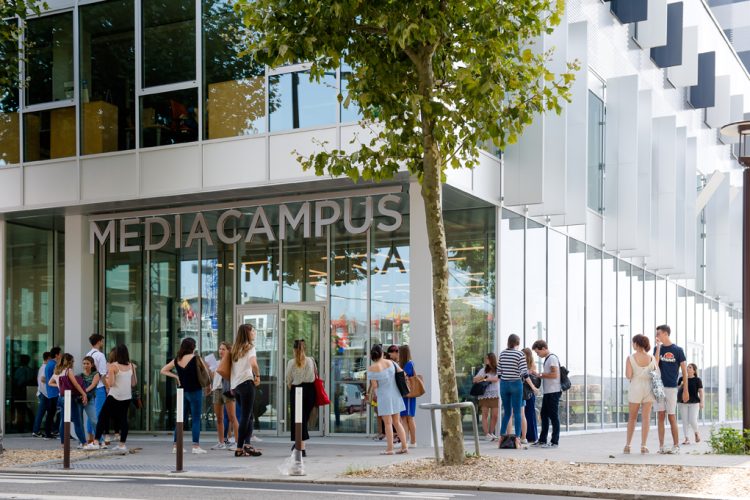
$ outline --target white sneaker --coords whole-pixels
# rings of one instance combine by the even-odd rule
[[[98,444],[94,442],[90,443],[88,443],[84,448],[85,450],[90,451],[95,450],[99,450],[100,448]]]
[[[173,446],[172,450],[172,454],[176,454],[176,450],[177,450],[175,446]],[[186,450],[183,447],[183,452],[184,454]]]
[[[216,444],[209,449],[213,450],[222,450],[226,449],[227,445],[224,443],[218,443]]]
[[[116,448],[117,451],[123,452],[127,452],[128,450],[127,446],[124,444],[119,444]]]
[[[85,445],[81,443],[79,443],[76,447],[76,449],[81,450],[85,448]]]
[[[250,439],[250,441],[255,442],[261,442],[264,440],[257,436],[258,435],[253,434]]]
[[[191,453],[194,454],[206,454],[207,452],[207,451],[199,447],[193,447]]]
[[[680,447],[676,445],[675,445],[667,452],[670,454],[679,454],[680,450]]]
[[[231,437],[228,441],[228,445],[232,446],[233,448],[236,444],[236,441],[234,437]]]

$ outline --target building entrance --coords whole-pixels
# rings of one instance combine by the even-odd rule
[[[242,305],[235,308],[235,332],[240,324],[252,324],[257,331],[256,342],[257,357],[261,378],[253,410],[254,428],[260,434],[278,436],[289,435],[293,421],[289,400],[289,392],[285,380],[285,372],[288,361],[294,358],[293,344],[295,340],[304,339],[306,346],[306,355],[314,359],[321,377],[326,381],[325,370],[326,365],[323,334],[326,317],[326,307],[319,303],[299,303],[297,304],[263,305]],[[325,412],[320,412],[317,408],[312,411],[308,424],[309,434],[321,436],[326,427]]]

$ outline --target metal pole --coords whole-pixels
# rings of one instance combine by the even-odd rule
[[[70,439],[71,405],[71,390],[64,390],[64,439],[63,446],[64,444],[63,463],[63,468],[67,470],[70,469]]]
[[[748,319],[750,315],[750,193],[747,192],[750,187],[750,168],[746,167],[743,172],[743,282],[743,297],[742,301],[743,307],[743,366],[742,383],[743,405],[743,429],[750,429],[750,320]],[[741,141],[745,138],[741,137]]]
[[[437,463],[440,464],[440,456],[438,436],[436,420],[435,415],[436,408],[432,408],[431,411],[432,430],[433,436],[433,442],[435,453],[435,458]]]
[[[178,387],[177,392],[176,428],[175,452],[176,458],[176,467],[175,472],[183,472],[183,436],[184,414],[184,390]]]
[[[475,445],[475,453],[477,457],[480,457],[480,447],[479,442],[478,431],[477,418],[476,409],[473,403],[471,405],[472,420],[473,434]]]
[[[294,396],[295,410],[295,439],[294,464],[290,470],[290,476],[301,476],[305,475],[304,467],[301,448],[302,444],[302,427],[303,417],[302,413],[303,403],[303,392],[302,387],[296,387]]]

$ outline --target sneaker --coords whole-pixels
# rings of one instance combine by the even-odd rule
[[[680,448],[678,445],[674,445],[668,452],[670,454],[679,454],[680,450]]]
[[[218,443],[216,444],[209,449],[213,450],[222,450],[226,449],[227,445],[224,443]]]
[[[94,442],[90,443],[89,443],[83,448],[88,451],[99,450],[100,448],[98,444]]]
[[[207,451],[199,447],[193,447],[191,453],[194,454],[206,454],[207,452]]]
[[[236,441],[234,437],[231,437],[226,443],[232,446],[234,446],[236,445]]]
[[[547,449],[554,448],[558,448],[558,444],[552,443],[546,443],[541,446],[541,447]]]
[[[255,442],[261,442],[264,440],[257,436],[258,435],[253,434],[250,439],[250,441]]]
[[[81,450],[85,449],[85,445],[83,443],[79,443],[76,447],[75,449],[80,450]]]
[[[660,447],[657,453],[660,454],[668,454],[669,452],[664,447]]]
[[[31,435],[31,437],[36,438],[42,438],[45,436],[42,434],[37,432],[33,432]]]
[[[522,439],[521,442],[522,445],[527,445],[529,444],[527,439]]]
[[[532,442],[530,446],[535,447],[546,447],[547,445],[548,444],[539,441],[535,441],[533,444]]]
[[[490,433],[489,433],[485,435],[484,439],[491,442],[495,440],[496,439],[494,435]]]
[[[172,449],[172,454],[176,454],[176,448],[174,445]],[[183,447],[183,452],[184,454],[186,450]]]
[[[127,452],[128,450],[127,446],[124,444],[119,444],[116,448],[117,451],[123,452]]]
[[[106,442],[105,442],[100,445],[99,449],[104,450],[110,449],[109,448],[109,444]]]

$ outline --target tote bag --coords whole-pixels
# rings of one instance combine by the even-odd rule
[[[322,379],[316,375],[314,382],[314,386],[316,395],[316,406],[325,406],[330,404],[330,399],[326,392],[324,387],[324,383]]]

